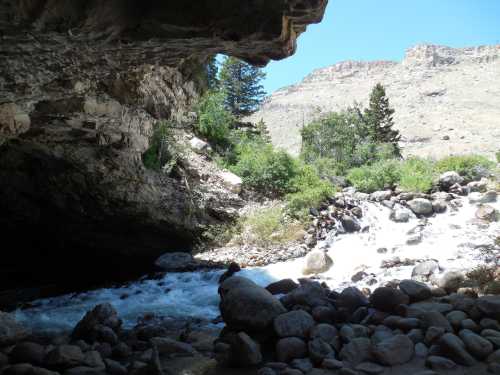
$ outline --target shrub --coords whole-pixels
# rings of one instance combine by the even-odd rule
[[[292,179],[298,174],[299,170],[297,161],[284,151],[278,150],[274,150],[271,145],[258,141],[251,141],[236,146],[237,163],[229,168],[230,170],[241,177],[245,185],[263,194],[270,196],[280,196],[290,191]]]
[[[357,106],[338,113],[334,112],[319,120],[311,122],[301,130],[302,142],[301,158],[308,163],[315,164],[316,160],[329,159],[335,163],[336,174],[345,174],[348,169],[396,157],[400,154],[397,144],[380,142],[375,140],[374,136],[365,120],[361,114],[361,110]]]
[[[497,153],[495,154],[497,163],[500,163],[500,151],[497,151],[499,152],[495,152]]]
[[[303,235],[303,225],[300,223],[286,216],[285,211],[280,207],[271,207],[258,210],[251,213],[247,216],[241,219],[238,225],[242,233],[238,236],[237,241],[246,244],[255,244],[261,246],[268,246],[274,244],[286,243],[300,239]]]
[[[446,157],[436,162],[436,168],[437,172],[442,173],[448,171],[454,171],[458,173],[467,180],[474,180],[483,175],[485,171],[488,172],[494,167],[494,163],[483,156],[477,155],[463,155],[461,156],[452,156]]]
[[[215,146],[220,148],[227,146],[230,132],[230,125],[234,122],[234,118],[230,112],[224,108],[225,94],[221,91],[210,91],[203,96],[198,104],[197,109],[198,121],[196,125],[197,132]]]
[[[434,167],[433,163],[429,160],[414,157],[408,159],[401,163],[400,170],[400,179],[398,185],[403,191],[416,192],[420,192],[425,193],[431,190],[435,177]]]
[[[300,216],[307,210],[312,207],[316,207],[335,193],[335,189],[331,183],[322,179],[311,165],[302,165],[299,174],[291,181],[292,191],[286,198],[288,203],[288,207],[292,214],[296,216]]]
[[[373,164],[351,169],[347,176],[347,180],[359,191],[370,193],[376,191],[394,187],[400,179],[400,162],[394,159],[390,160],[380,161]]]
[[[149,169],[158,171],[163,168],[168,174],[176,164],[181,154],[172,133],[172,124],[164,121],[162,121],[155,124],[149,142],[149,147],[142,156],[142,160],[145,167]]]

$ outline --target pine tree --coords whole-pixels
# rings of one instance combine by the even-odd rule
[[[261,139],[266,143],[271,143],[271,137],[269,133],[269,131],[265,123],[262,118],[261,118],[259,122],[255,125],[255,127]]]
[[[363,118],[367,125],[368,130],[373,140],[378,143],[388,143],[393,145],[394,149],[394,154],[397,156],[401,156],[401,151],[398,144],[400,137],[400,132],[393,128],[394,124],[393,118],[394,110],[390,105],[388,97],[386,95],[385,88],[380,83],[376,84],[371,93],[369,102],[369,106],[365,111]]]
[[[265,73],[260,69],[233,57],[226,57],[222,64],[220,75],[220,88],[226,92],[226,106],[235,116],[240,118],[251,114],[257,110],[263,99],[265,94],[261,81],[265,78]]]

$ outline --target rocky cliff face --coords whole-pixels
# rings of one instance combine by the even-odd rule
[[[300,128],[311,120],[331,111],[338,111],[357,102],[366,104],[371,90],[376,83],[380,82],[385,86],[392,105],[396,109],[395,124],[402,134],[403,152],[407,155],[441,157],[449,154],[482,153],[492,157],[498,149],[498,140],[500,136],[500,74],[500,45],[465,48],[459,49],[433,45],[418,45],[408,50],[402,62],[384,61],[361,62],[347,61],[314,71],[298,84],[278,90],[269,97],[259,112],[252,117],[252,121],[264,120],[269,128],[274,143],[297,154],[300,150]]]
[[[182,162],[184,174],[168,175],[144,170],[140,156],[148,147],[153,124],[160,119],[171,120],[182,127],[179,133],[188,134],[193,115],[189,111],[199,94],[202,83],[200,76],[203,62],[213,53],[227,53],[261,65],[272,59],[284,58],[294,52],[298,35],[305,30],[307,24],[321,20],[327,0],[238,1],[234,0],[150,1],[120,1],[10,0],[0,3],[0,223],[2,234],[1,288],[5,289],[63,280],[68,284],[125,278],[136,272],[142,272],[155,256],[167,250],[189,249],[205,226],[226,219],[238,203],[238,197],[214,183],[202,171],[208,161],[185,157]]]

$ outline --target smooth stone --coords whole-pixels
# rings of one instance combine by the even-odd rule
[[[414,344],[406,335],[397,335],[374,345],[372,351],[375,358],[378,362],[384,365],[392,366],[406,363],[414,356]]]
[[[465,345],[461,339],[455,335],[449,333],[445,333],[440,339],[438,343],[441,352],[447,357],[448,357],[457,363],[466,366],[472,366],[476,364],[476,360],[465,350]]]
[[[279,337],[293,337],[308,338],[311,330],[315,325],[314,319],[310,314],[305,311],[301,310],[297,310],[295,311],[291,311],[280,315],[275,318],[273,323],[274,329],[276,333]]]

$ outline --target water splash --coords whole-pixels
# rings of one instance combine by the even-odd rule
[[[361,270],[372,275],[376,282],[372,288],[394,279],[410,278],[413,266],[404,266],[386,269],[380,267],[382,261],[397,256],[402,259],[436,259],[444,269],[458,269],[471,268],[482,262],[480,246],[490,245],[496,236],[500,236],[500,223],[479,226],[471,223],[476,209],[463,198],[463,207],[429,218],[427,224],[422,227],[422,239],[419,244],[407,245],[408,232],[422,223],[414,216],[406,223],[395,223],[389,219],[390,210],[380,204],[363,202],[362,207],[364,215],[361,224],[370,228],[367,232],[346,234],[330,238],[318,244],[318,248],[325,248],[334,262],[333,268],[319,276],[332,288],[338,290],[354,283],[350,280],[353,274]],[[142,280],[122,287],[102,289],[35,301],[32,308],[16,311],[16,319],[37,330],[70,330],[82,318],[85,313],[99,303],[111,302],[127,327],[133,326],[138,319],[147,313],[179,319],[194,318],[210,321],[218,316],[218,280],[223,271],[201,271],[184,273],[170,273],[160,280]],[[299,279],[302,275],[303,258],[261,267],[244,269],[240,274],[253,280],[264,287],[271,282],[284,278]],[[367,286],[367,281],[363,280],[355,284],[360,287]],[[500,202],[491,204],[500,210]],[[387,249],[386,253],[377,252],[381,248]]]

